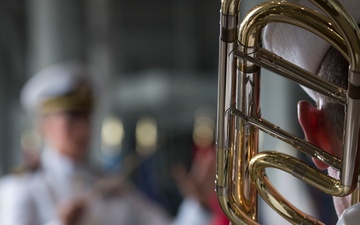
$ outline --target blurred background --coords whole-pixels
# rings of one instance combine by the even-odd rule
[[[0,175],[8,173],[22,161],[22,151],[29,149],[40,149],[41,140],[38,140],[32,123],[19,104],[19,91],[26,80],[43,67],[63,60],[82,59],[90,62],[94,69],[94,78],[98,83],[101,96],[98,103],[99,108],[95,116],[91,160],[105,171],[114,172],[121,170],[150,197],[167,208],[170,213],[175,213],[181,199],[170,173],[170,167],[175,163],[182,163],[190,167],[195,148],[213,146],[216,112],[219,21],[220,1],[190,0],[158,0],[138,2],[134,1],[96,0],[0,0],[0,159]],[[264,117],[302,137],[302,133],[296,120],[296,104],[299,99],[309,99],[297,85],[265,71],[262,78],[263,85],[261,90],[262,112]],[[269,170],[269,176],[284,195],[289,195],[292,202],[304,210],[330,224],[335,222],[331,199],[300,183],[295,179],[279,172]],[[282,151],[298,156],[296,150],[261,133],[261,149]],[[285,223],[264,206],[263,224]],[[242,5],[242,12],[248,11],[257,1],[245,1]]]

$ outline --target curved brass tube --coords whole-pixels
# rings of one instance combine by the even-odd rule
[[[360,110],[360,63],[359,59],[360,49],[359,29],[354,21],[336,0],[310,0],[326,13],[325,15],[308,8],[291,3],[279,1],[266,2],[258,5],[249,12],[239,27],[238,18],[240,0],[223,0],[220,13],[219,64],[217,127],[217,162],[216,189],[221,207],[233,224],[258,224],[257,217],[257,192],[277,211],[293,224],[323,224],[298,210],[280,196],[265,176],[265,168],[270,167],[286,171],[327,193],[337,196],[350,195],[356,186],[359,168],[356,161],[359,157],[357,150],[357,141],[359,136],[360,118],[358,114]],[[345,122],[343,156],[341,160],[333,156],[297,137],[290,134],[271,123],[261,117],[259,102],[260,80],[260,67],[264,67],[297,82],[302,85],[333,98],[345,105],[347,114]],[[262,48],[261,39],[262,28],[272,22],[280,22],[295,25],[314,33],[332,44],[350,62],[349,89],[345,90],[321,79],[314,75],[284,60],[280,57]],[[341,171],[340,180],[336,180],[322,173],[307,166],[298,160],[282,154],[271,152],[258,154],[258,134],[259,130],[263,131],[328,164]],[[353,196],[354,202],[359,201],[359,190]]]
[[[256,185],[257,189],[264,200],[266,202],[276,211],[293,224],[323,224],[323,223],[299,210],[278,193],[266,176],[265,171],[266,168],[273,168],[282,170],[302,180],[327,194],[335,196],[342,196],[347,195],[351,191],[349,187],[342,185],[340,181],[330,177],[316,170],[299,160],[291,156],[277,152],[261,152],[252,158],[250,165],[250,171],[252,179]]]

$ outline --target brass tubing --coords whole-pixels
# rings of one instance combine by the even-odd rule
[[[329,19],[322,14],[311,9],[291,3],[287,2],[271,1],[273,2],[267,2],[260,4],[253,8],[246,16],[241,24],[240,24],[238,40],[241,46],[250,47],[259,47],[261,43],[261,32],[264,26],[270,23],[278,23],[278,22],[291,24],[295,26],[298,26],[311,32],[326,40],[331,44],[347,59],[349,59],[348,49],[345,41],[341,35],[338,27],[333,25]]]
[[[350,67],[350,71],[355,71],[357,74],[360,70],[360,39],[359,40],[360,32],[358,26],[356,22],[353,18],[339,2],[335,0],[310,0],[313,4],[320,8],[330,19],[331,17],[331,22],[334,22],[339,29],[338,29],[346,44],[347,49],[349,57],[348,56]]]
[[[310,0],[325,12],[325,16],[308,8],[291,3],[279,1],[274,1],[260,4],[250,11],[239,27],[238,20],[240,0],[222,0],[220,15],[219,60],[218,94],[216,151],[217,155],[216,189],[220,205],[227,216],[235,224],[258,224],[257,217],[257,210],[256,189],[262,197],[267,197],[267,201],[277,211],[293,224],[323,224],[294,207],[282,197],[273,187],[265,175],[265,168],[270,167],[280,169],[292,174],[326,193],[337,196],[343,196],[351,193],[354,188],[353,202],[359,201],[359,192],[358,171],[358,162],[360,155],[357,150],[360,122],[360,65],[359,61],[360,53],[360,47],[359,30],[353,20],[336,0]],[[260,82],[260,70],[259,66],[267,68],[320,93],[333,98],[346,107],[346,113],[344,135],[343,155],[342,160],[281,129],[275,125],[261,118],[259,102]],[[264,26],[273,22],[280,22],[295,25],[314,33],[332,45],[350,62],[349,79],[349,88],[345,90],[316,77],[316,76],[282,59],[278,56],[262,48],[261,35]],[[329,177],[284,154],[271,152],[258,154],[258,135],[259,129],[328,164],[341,171],[340,181]]]
[[[346,109],[345,123],[343,143],[343,149],[341,174],[340,176],[342,183],[353,187],[357,185],[358,174],[357,173],[359,168],[358,161],[360,160],[359,155],[360,155],[357,151],[358,147],[358,141],[353,141],[358,139],[359,136],[360,118],[359,112],[360,108],[360,96],[357,94],[353,94],[360,92],[360,31],[356,22],[342,6],[337,0],[311,0],[311,2],[319,7],[325,14],[329,16],[340,29],[340,33],[345,41],[349,55],[349,65],[350,63],[348,79],[349,81],[347,94],[348,94]]]
[[[250,173],[258,191],[258,192],[267,203],[276,211],[293,224],[324,224],[319,221],[307,215],[285,200],[275,189],[265,175],[265,168],[273,168],[282,170],[300,179],[326,193],[335,196],[344,196],[348,194],[353,190],[348,187],[343,185],[339,181],[324,174],[311,167],[299,160],[291,156],[277,152],[262,152],[254,157],[251,161],[250,169]]]
[[[341,181],[348,186],[352,186],[356,185],[358,166],[355,159],[360,158],[357,152],[358,146],[358,142],[354,141],[359,137],[360,117],[359,113],[360,107],[360,96],[355,94],[353,96],[349,94],[360,92],[359,63],[360,44],[358,28],[354,21],[341,6],[337,1],[320,1],[311,0],[319,7],[330,17],[327,23],[321,23],[317,24],[313,21],[321,21],[321,17],[302,6],[296,10],[302,13],[295,13],[296,4],[280,2],[274,2],[261,4],[249,13],[245,20],[241,24],[239,32],[239,37],[240,49],[253,48],[261,45],[260,38],[262,28],[269,22],[277,22],[281,21],[278,17],[286,17],[282,21],[298,26],[316,34],[332,44],[347,58],[350,64],[349,83],[349,88],[347,98],[343,150],[343,162],[341,170]],[[335,41],[340,34],[346,45],[347,55],[340,49],[344,49],[343,46],[338,46]],[[274,14],[279,14],[277,19],[273,21]],[[328,25],[334,23],[335,26],[330,29]],[[335,29],[337,32],[333,32]],[[298,16],[300,14],[303,16]]]
[[[256,51],[253,55],[246,54],[241,51],[235,50],[235,51],[233,56],[243,58],[259,66],[267,69],[273,72],[289,79],[320,93],[334,99],[339,103],[345,105],[347,98],[346,94],[346,90],[324,80],[317,76],[315,76],[311,73],[281,58],[275,55],[271,52],[265,49],[261,48]]]
[[[287,143],[295,148],[308,155],[318,159],[336,169],[341,170],[341,160],[304,140],[299,138],[296,136],[284,130],[272,123],[271,123],[263,118],[258,118],[254,117],[252,118],[248,117],[238,110],[232,108],[231,113],[241,118],[262,131],[266,133]]]
[[[235,78],[234,74],[236,69],[236,64],[230,59],[235,45],[237,36],[233,37],[234,33],[234,29],[237,30],[237,24],[229,23],[228,18],[224,19],[222,12],[220,15],[220,26],[219,49],[219,66],[218,89],[217,116],[216,153],[217,157],[216,174],[216,180],[215,182],[218,199],[221,207],[227,217],[236,224],[248,224],[239,219],[239,213],[235,213],[236,207],[233,206],[232,199],[229,193],[232,183],[232,174],[231,167],[234,159],[233,154],[233,145],[229,140],[233,136],[231,123],[233,123],[233,119],[228,117],[227,110],[230,106],[234,104],[234,94],[231,93],[230,88]],[[229,20],[234,21],[234,16]],[[234,35],[238,35],[236,31]],[[249,219],[245,221],[252,221]]]

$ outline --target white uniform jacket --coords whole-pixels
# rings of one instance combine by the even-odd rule
[[[356,225],[360,224],[360,203],[356,203],[358,204],[355,204],[346,209],[340,217],[336,225]]]
[[[0,182],[0,225],[61,225],[59,220],[57,211],[59,204],[63,204],[76,196],[92,193],[90,188],[97,179],[85,165],[75,165],[54,151],[50,150],[45,150],[42,156],[41,167],[38,171],[26,176],[16,177],[12,175],[2,179]],[[91,225],[204,225],[208,224],[211,219],[211,215],[200,206],[195,200],[189,199],[185,199],[181,205],[175,219],[170,218],[163,210],[149,201],[140,194],[135,192],[127,192],[126,194],[118,195],[105,198],[90,194],[90,196],[82,224]]]

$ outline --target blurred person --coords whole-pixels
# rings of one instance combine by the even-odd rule
[[[268,50],[272,51],[281,57],[307,70],[316,74],[324,79],[341,87],[347,89],[348,85],[348,76],[349,64],[341,54],[322,39],[298,27],[282,23],[276,23],[266,26],[264,33],[264,45]],[[316,103],[316,107],[305,101],[298,102],[298,119],[307,140],[311,143],[327,152],[340,158],[342,155],[342,136],[344,124],[344,107],[331,98],[322,95],[305,88],[305,90]],[[338,217],[339,215],[338,225],[350,225],[359,224],[358,218],[360,218],[360,202],[350,207],[350,196],[345,197],[333,197],[334,204]],[[358,23],[360,22],[360,2],[355,0],[341,0],[339,1]],[[327,169],[328,174],[335,178],[339,179],[339,171],[332,168],[316,159],[313,160],[316,166],[322,170]],[[303,0],[294,0],[293,2],[313,8],[312,4]]]
[[[202,113],[199,109],[199,114],[195,121],[193,135],[193,153],[194,157],[193,161],[194,165],[198,165],[206,166],[207,163],[209,167],[213,172],[213,174],[216,174],[216,147],[214,143],[214,123],[211,116],[207,115],[212,108],[203,108],[206,113]],[[213,216],[209,225],[229,225],[229,220],[225,214],[222,210],[218,201],[216,192],[214,191],[206,195],[210,198],[207,201]],[[209,169],[200,169],[200,171],[206,171]],[[203,161],[198,162],[202,159]]]
[[[190,171],[188,172],[183,164],[176,164],[172,167],[173,171],[173,176],[182,195],[194,198],[204,207],[210,212],[212,213],[212,218],[205,224],[210,225],[221,225],[221,223],[214,223],[214,221],[218,221],[218,215],[221,215],[222,211],[219,211],[219,204],[216,198],[214,186],[214,181],[216,169],[216,156],[214,151],[202,151],[196,153],[192,161],[192,165]]]
[[[91,132],[91,117],[95,102],[96,90],[91,80],[89,71],[81,64],[73,62],[67,62],[53,65],[40,71],[27,82],[21,92],[21,102],[26,110],[35,117],[35,121],[44,142],[44,146],[38,163],[31,162],[32,170],[24,175],[8,175],[0,181],[0,224],[13,225],[71,225],[86,224],[117,225],[121,224],[128,225],[160,225],[164,224],[183,225],[208,225],[212,215],[207,204],[208,194],[214,189],[213,185],[214,175],[208,163],[203,163],[206,158],[197,160],[205,166],[194,166],[189,173],[182,171],[179,184],[186,195],[180,206],[176,217],[172,218],[160,207],[152,203],[130,185],[111,178],[107,179],[98,175],[89,165],[87,158]]]

